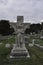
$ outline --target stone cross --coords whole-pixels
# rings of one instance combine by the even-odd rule
[[[24,31],[27,30],[25,29],[30,27],[30,23],[26,23],[28,22],[24,23],[24,17],[22,16],[17,16],[17,22],[13,23],[15,22],[12,23],[11,21],[10,25],[14,28],[15,32],[16,34],[16,32],[20,32],[24,33]]]
[[[22,16],[17,16],[17,22],[15,23],[10,23],[14,29],[16,34],[16,39],[15,41],[19,47],[20,45],[20,41],[21,43],[20,38],[20,36],[23,44],[23,33],[25,32],[26,28],[29,28],[30,27],[30,23],[24,23],[23,20],[24,22],[24,17]],[[18,41],[18,39],[19,39],[19,40]]]
[[[27,53],[28,55],[28,52],[25,46],[24,41],[24,34],[23,36],[25,29],[29,27],[29,23],[23,23],[24,18],[22,17],[24,16],[17,16],[17,23],[13,24],[15,23],[11,23],[11,24],[14,28],[16,35],[16,39],[15,40],[16,46],[14,46],[12,50],[10,58],[11,56],[12,58],[16,56],[12,56],[16,54],[15,53],[18,55],[18,53],[20,58],[20,54],[23,58],[25,55],[27,55],[28,57]],[[16,52],[14,52],[15,50]],[[24,51],[24,52],[23,53],[23,51]],[[23,55],[24,53],[24,56]],[[12,54],[13,54],[13,55],[12,55]]]

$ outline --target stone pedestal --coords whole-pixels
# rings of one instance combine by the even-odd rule
[[[15,43],[14,46],[12,50],[11,51],[10,58],[13,59],[19,59],[26,58],[30,58],[30,56],[27,49],[26,48],[24,43],[22,47],[17,47],[17,45]]]

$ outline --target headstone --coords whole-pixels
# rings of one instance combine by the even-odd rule
[[[35,39],[34,40],[33,38],[32,43],[29,43],[29,47],[35,46],[34,45],[35,41],[34,43]]]
[[[32,33],[29,34],[32,35]]]
[[[43,39],[43,36],[39,37],[42,39]]]
[[[35,32],[33,32],[33,35],[35,35]]]
[[[6,49],[7,48],[10,48],[11,46],[11,45],[7,43],[8,44],[5,44]]]
[[[14,44],[13,49],[12,49],[10,54],[10,58],[16,58],[14,59],[21,58],[30,58],[30,56],[27,49],[26,49],[24,41],[24,37],[23,32],[24,34],[23,29],[24,31],[23,24],[23,16],[17,16],[17,24],[15,24],[16,26],[16,36],[15,43],[17,44]]]
[[[33,39],[32,42],[33,46],[35,42],[35,39]]]
[[[31,43],[29,43],[29,47],[33,47],[33,44]]]
[[[25,34],[24,37],[25,42],[23,43],[28,44],[29,44],[29,37],[30,39],[29,34]]]

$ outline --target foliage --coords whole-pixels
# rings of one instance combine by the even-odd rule
[[[4,35],[8,35],[13,33],[14,31],[14,29],[9,27],[11,26],[10,25],[9,20],[0,20],[0,34]]]
[[[37,35],[42,29],[42,25],[38,23],[39,24],[31,24],[29,30],[28,27],[25,31],[26,35],[28,33],[29,34],[35,32]]]

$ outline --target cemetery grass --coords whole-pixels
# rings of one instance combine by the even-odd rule
[[[43,50],[40,49],[34,46],[33,47],[29,47],[27,44],[26,46],[29,52],[30,56],[30,58],[26,60],[27,59],[21,60],[10,60],[6,57],[10,54],[12,48],[5,48],[5,44],[8,43],[12,45],[13,43],[14,45],[14,39],[15,41],[14,37],[10,39],[6,39],[1,41],[0,42],[4,44],[0,44],[0,65],[43,65]],[[40,41],[40,38],[38,42],[39,42],[39,45],[41,41],[41,45],[43,42],[43,40]],[[30,38],[30,40],[31,40],[31,39]]]
[[[42,47],[43,45],[43,39],[37,39],[37,44],[41,45]]]
[[[41,39],[39,35],[35,36],[34,35],[30,35],[29,42],[30,43],[32,43],[32,40],[35,39],[35,44],[39,44],[39,45],[43,46],[43,39]]]
[[[10,44],[14,44],[15,40],[15,36],[10,37],[12,38],[3,39],[5,40],[0,40],[0,42],[6,44],[6,43]]]
[[[8,54],[9,56],[11,49],[12,48],[5,48],[5,44],[1,44],[0,47],[0,65],[43,65],[43,51],[38,48],[34,46],[35,47],[29,47],[27,46],[30,56],[30,58],[26,60],[27,59],[21,60],[9,60],[7,57]]]

